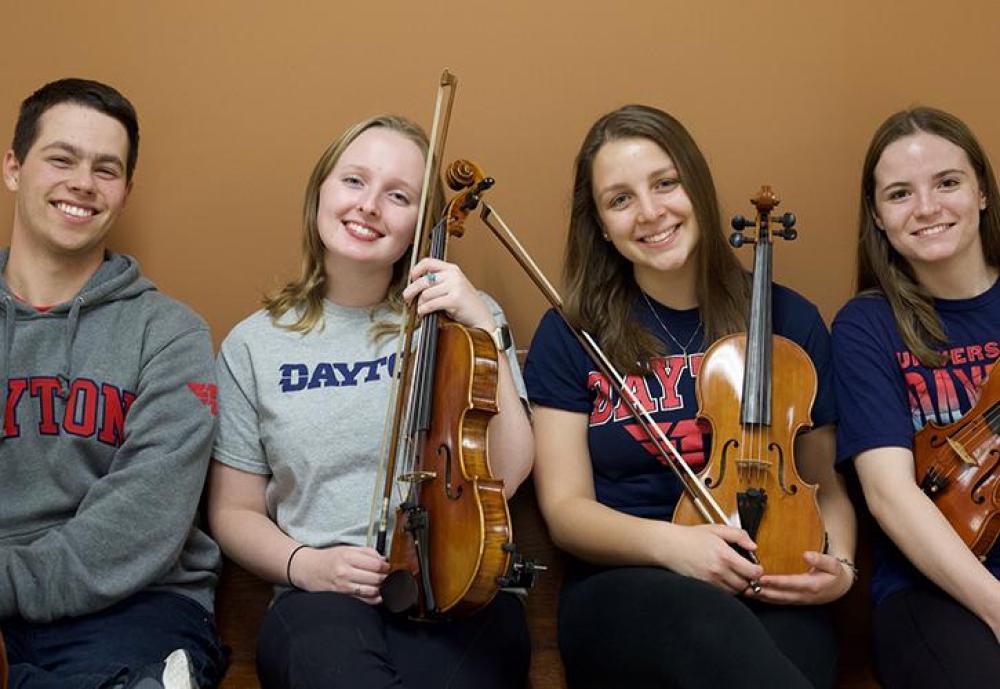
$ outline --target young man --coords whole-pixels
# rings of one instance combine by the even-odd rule
[[[12,689],[74,689],[214,686],[223,667],[210,610],[219,559],[218,548],[195,524],[215,426],[215,391],[211,342],[206,324],[189,309],[163,295],[141,274],[134,258],[106,251],[107,237],[129,195],[138,151],[138,125],[132,104],[113,88],[90,80],[64,79],[43,86],[22,103],[11,148],[3,157],[3,182],[16,196],[10,248],[0,252],[0,386],[5,401],[0,447],[0,622],[9,658]]]

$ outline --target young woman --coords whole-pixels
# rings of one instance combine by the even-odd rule
[[[493,332],[505,322],[498,305],[475,290],[456,265],[425,258],[409,273],[409,256],[416,226],[427,142],[422,130],[405,119],[383,115],[353,125],[322,154],[307,185],[303,221],[303,257],[300,277],[264,303],[265,308],[239,324],[224,341],[218,361],[220,424],[211,476],[210,521],[215,536],[228,556],[276,586],[277,596],[265,619],[259,640],[258,669],[263,687],[381,688],[386,687],[510,687],[524,684],[529,651],[521,602],[503,592],[478,614],[449,624],[420,623],[389,615],[380,604],[379,586],[389,569],[386,560],[365,543],[397,343],[394,337],[403,300],[415,303],[419,314],[441,311],[463,324]],[[499,412],[487,429],[493,469],[511,495],[530,470],[533,447],[530,430],[518,389],[523,386],[511,348],[499,362]]]
[[[830,378],[828,334],[815,306],[789,290],[774,286],[774,330],[797,342],[811,355],[819,374],[819,393],[812,413],[815,429],[796,438],[795,451],[803,479],[820,484],[818,499],[829,537],[828,553],[803,552],[808,574],[772,576],[740,555],[734,547],[753,550],[756,546],[744,530],[722,525],[681,526],[669,521],[681,489],[677,479],[648,446],[641,431],[556,314],[547,313],[531,346],[526,371],[537,443],[536,482],[540,503],[554,541],[575,558],[561,596],[558,637],[572,687],[831,687],[835,677],[836,646],[824,608],[775,604],[821,604],[840,597],[853,583],[854,514],[833,468],[834,407]],[[707,346],[722,335],[747,329],[749,281],[723,236],[713,181],[701,152],[681,124],[660,110],[633,104],[610,113],[594,123],[578,153],[565,270],[569,316],[596,337],[660,425],[696,470],[705,464],[711,438],[696,420],[695,377]],[[748,585],[755,579],[763,586],[756,595]]]
[[[873,586],[876,663],[886,687],[995,686],[1000,673],[1000,549],[995,548],[981,564],[918,485],[912,452],[914,433],[927,423],[954,423],[976,402],[977,386],[1000,356],[1000,196],[988,158],[970,130],[951,114],[924,107],[892,114],[875,133],[863,164],[857,296],[840,311],[833,325],[833,346],[841,422],[838,432],[838,458],[855,466],[869,507],[885,534],[878,544]]]

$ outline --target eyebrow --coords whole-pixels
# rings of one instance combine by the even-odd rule
[[[664,176],[670,174],[676,174],[677,170],[675,165],[670,165],[663,168],[658,169],[652,172],[648,175],[648,179],[652,179]],[[597,190],[594,198],[600,198],[612,191],[616,191],[627,187],[629,185],[620,183],[611,185],[602,189]]]
[[[388,178],[389,186],[398,186],[416,196],[420,196],[420,187],[414,187],[401,178]],[[341,174],[360,173],[358,172],[371,174],[371,169],[363,165],[357,164],[346,164],[341,170]]]
[[[43,147],[42,150],[58,149],[63,150],[78,158],[86,158],[88,157],[83,150],[71,144],[61,141],[55,141]],[[120,158],[116,155],[110,154],[98,154],[92,157],[95,164],[111,163],[124,170],[124,165]]]

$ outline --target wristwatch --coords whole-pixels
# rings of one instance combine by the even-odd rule
[[[491,332],[491,337],[499,353],[505,352],[512,346],[513,342],[510,330],[507,324],[502,324]]]

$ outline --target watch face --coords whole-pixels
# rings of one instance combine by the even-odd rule
[[[495,329],[492,334],[492,338],[497,347],[498,351],[505,351],[511,347],[512,343],[512,339],[509,327],[505,324]]]

